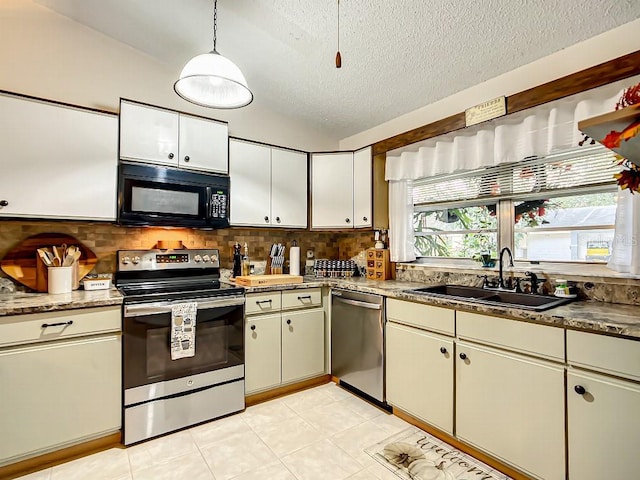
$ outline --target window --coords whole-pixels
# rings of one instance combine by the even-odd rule
[[[420,257],[471,258],[487,253],[496,259],[498,248],[509,246],[517,260],[532,261],[587,262],[605,262],[609,259],[614,232],[616,200],[616,186],[613,174],[619,171],[614,154],[603,147],[595,146],[547,156],[526,158],[521,162],[415,181],[413,189],[415,246],[416,255]]]

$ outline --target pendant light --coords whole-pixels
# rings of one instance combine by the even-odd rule
[[[335,60],[336,66],[336,68],[341,68],[341,62],[342,62],[340,50],[339,46],[340,34],[340,0],[337,0],[337,34],[338,32],[337,39],[337,51]]]
[[[178,95],[188,101],[201,106],[223,109],[239,108],[247,105],[253,101],[253,94],[249,89],[245,78],[240,70],[232,61],[218,53],[216,49],[217,39],[217,0],[214,0],[213,50],[211,52],[195,56],[184,66],[179,78],[174,85],[174,89]]]

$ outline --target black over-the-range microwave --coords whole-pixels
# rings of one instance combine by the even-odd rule
[[[224,175],[211,174],[155,165],[121,162],[118,171],[118,223],[122,225],[186,227],[209,229],[229,227],[229,177]]]

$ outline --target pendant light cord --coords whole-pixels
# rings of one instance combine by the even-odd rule
[[[214,25],[213,32],[213,52],[217,53],[217,48],[216,50],[217,44],[217,0],[214,0],[214,6],[213,27]]]

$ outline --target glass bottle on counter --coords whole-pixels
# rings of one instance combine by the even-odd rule
[[[242,258],[242,276],[246,276],[250,275],[250,266],[248,252],[248,246],[246,242],[244,244],[244,254]]]

